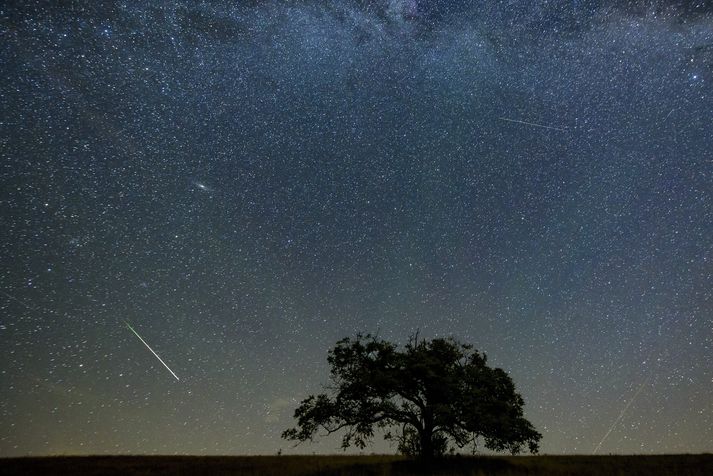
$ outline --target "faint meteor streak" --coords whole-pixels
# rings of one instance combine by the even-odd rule
[[[515,123],[528,125],[536,127],[548,129],[555,130],[563,132],[567,132],[567,129],[558,127],[540,124],[508,118],[500,117],[497,119],[504,121]]]
[[[30,306],[25,303],[25,302],[14,296],[4,291],[0,290],[0,294],[1,293],[10,299],[15,301],[20,304],[24,307],[30,310],[35,311],[39,309]]]
[[[595,448],[593,453],[596,454],[599,450],[604,442],[616,426],[621,420],[625,414],[628,409],[637,397],[643,388],[648,382],[648,379],[641,384],[629,402],[625,406],[620,413],[597,446]]]
[[[140,340],[155,356],[167,369],[176,379],[180,381],[179,377],[171,370],[168,366],[160,357],[142,338],[132,327],[126,320],[125,323],[127,326]]]

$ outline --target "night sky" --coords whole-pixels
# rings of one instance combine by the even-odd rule
[[[713,451],[713,9],[704,2],[359,0],[282,2],[236,1],[228,2],[9,2],[0,9],[0,455],[128,453],[253,454],[339,452],[338,437],[296,447],[280,439],[299,400],[322,389],[328,378],[327,351],[341,338],[363,331],[403,344],[417,329],[422,337],[454,336],[487,353],[491,364],[508,370],[526,401],[525,415],[543,434],[543,453],[648,453]],[[395,452],[379,438],[367,451]],[[166,368],[128,327],[127,322],[166,363]]]

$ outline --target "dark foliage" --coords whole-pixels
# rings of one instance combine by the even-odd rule
[[[356,446],[363,449],[373,437],[376,429],[387,429],[386,438],[396,440],[402,454],[427,458],[445,454],[448,450],[483,443],[486,448],[497,451],[507,450],[514,454],[520,453],[525,447],[536,454],[541,436],[523,416],[524,402],[507,373],[501,369],[488,367],[486,356],[453,339],[419,340],[413,337],[401,352],[393,344],[369,335],[359,335],[354,339],[344,338],[328,354],[332,383],[329,394],[312,395],[303,400],[295,412],[297,427],[283,432],[283,438],[299,442],[311,440],[321,428],[328,434],[343,430],[342,447]]]

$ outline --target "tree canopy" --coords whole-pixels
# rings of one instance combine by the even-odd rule
[[[400,451],[404,454],[428,458],[471,445],[475,449],[480,442],[488,449],[516,454],[526,449],[536,454],[541,435],[523,415],[524,400],[516,391],[513,381],[503,369],[488,367],[486,355],[452,338],[425,340],[413,336],[401,351],[393,344],[370,335],[358,335],[354,338],[341,339],[328,354],[331,382],[326,393],[307,396],[293,413],[298,425],[283,432],[283,438],[300,442],[312,440],[321,429],[327,434],[343,431],[342,445],[345,449],[352,445],[363,448],[372,440],[376,429],[384,429],[386,439],[396,440]]]

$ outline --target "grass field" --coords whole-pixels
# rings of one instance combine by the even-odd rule
[[[713,476],[713,454],[697,455],[615,456],[534,456],[512,457],[452,457],[426,464],[396,456],[267,456],[243,457],[151,456],[117,456],[0,458],[0,476],[27,475],[80,475],[85,476],[108,475],[206,475],[210,476],[233,475],[285,475],[352,476],[361,475],[378,476],[423,474],[484,476],[489,475],[645,475],[650,476],[687,475]]]

